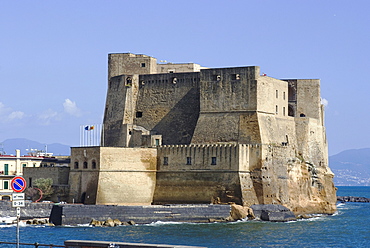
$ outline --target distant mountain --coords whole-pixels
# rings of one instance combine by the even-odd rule
[[[45,151],[45,150],[49,153],[53,153],[53,155],[70,155],[70,146],[57,143],[49,144],[45,144],[30,140],[21,138],[16,138],[14,139],[9,139],[5,140],[2,142],[0,142],[0,149],[2,149],[5,153],[6,154],[15,154],[15,150],[18,149],[21,151],[21,155],[27,155],[27,154],[30,150],[31,149],[35,149]]]
[[[370,186],[370,148],[365,148],[361,149],[356,149],[346,150],[338,154],[329,157],[329,166],[335,175],[334,180],[334,184],[337,186]]]

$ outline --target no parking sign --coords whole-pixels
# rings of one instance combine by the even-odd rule
[[[15,177],[14,177],[11,182],[11,187],[15,193],[16,192],[19,193],[25,190],[26,188],[26,182],[24,178],[19,176]]]

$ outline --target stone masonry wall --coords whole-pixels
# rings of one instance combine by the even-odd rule
[[[140,75],[140,86],[136,111],[139,113],[134,120],[134,125],[141,126],[155,134],[162,135],[162,144],[166,145],[177,144],[189,144],[191,140],[199,114],[199,72],[192,73],[174,73],[166,74]]]

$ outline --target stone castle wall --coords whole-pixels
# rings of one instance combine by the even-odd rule
[[[77,148],[72,148],[72,166],[69,179],[71,187],[69,201],[88,204],[126,204],[130,205],[145,204],[149,204],[152,202],[155,184],[156,173],[157,153],[156,149],[150,148],[127,148],[105,147],[79,147]],[[77,161],[79,165],[78,169],[74,166]],[[94,161],[96,167],[92,167]],[[83,166],[86,162],[86,167]]]
[[[199,114],[199,73],[180,73],[145,75],[140,75],[140,80],[141,84],[139,90],[136,111],[140,113],[135,118],[133,123],[138,126],[144,127],[145,129],[150,130],[152,134],[162,134],[162,144],[168,145],[175,144],[190,144]]]

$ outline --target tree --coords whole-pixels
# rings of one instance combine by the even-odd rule
[[[50,178],[39,178],[34,181],[34,185],[35,187],[40,189],[41,190],[43,195],[43,199],[44,199],[50,196],[54,193],[54,191],[52,187],[53,183],[53,180]]]

